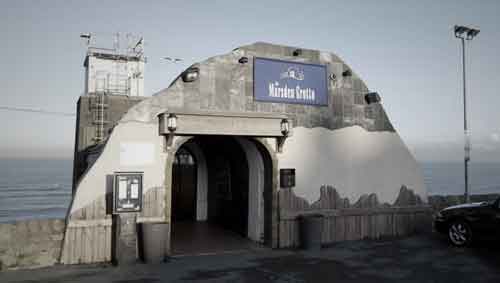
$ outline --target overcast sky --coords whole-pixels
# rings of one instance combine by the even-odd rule
[[[422,161],[446,161],[463,160],[463,115],[461,85],[460,47],[452,32],[454,23],[481,28],[481,33],[466,47],[469,93],[469,113],[473,147],[472,161],[500,162],[500,94],[497,84],[500,80],[500,16],[500,1],[330,1],[255,1],[10,1],[0,0],[1,65],[0,72],[1,95],[0,106],[28,107],[63,112],[75,112],[76,102],[83,91],[85,43],[79,39],[79,33],[92,32],[111,37],[114,32],[142,34],[146,41],[145,51],[148,58],[145,75],[145,93],[149,95],[166,87],[177,74],[192,63],[216,55],[226,53],[239,46],[261,41],[335,52],[360,75],[370,89],[381,94],[384,106],[397,131],[418,159]],[[0,157],[45,157],[72,158],[75,118],[0,110]],[[181,64],[173,64],[161,60],[162,55],[185,59]]]

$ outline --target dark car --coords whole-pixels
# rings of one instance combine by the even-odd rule
[[[473,239],[485,238],[496,238],[500,237],[500,197],[496,201],[464,204],[448,207],[442,210],[435,215],[434,226],[437,231],[447,235],[450,242],[456,246],[465,246],[471,243]]]

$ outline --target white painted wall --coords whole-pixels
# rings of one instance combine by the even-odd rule
[[[197,172],[197,182],[196,205],[196,221],[206,221],[208,212],[208,171],[206,159],[202,150],[197,144],[193,143],[187,143],[183,145],[194,155],[195,160],[196,158]]]
[[[247,237],[256,242],[260,242],[265,238],[263,237],[264,231],[264,199],[263,199],[265,171],[264,163],[261,154],[254,143],[244,138],[237,138],[237,140],[244,150],[248,164],[249,172],[249,183],[248,202]]]
[[[84,174],[79,183],[76,190],[70,211],[71,213],[90,204],[99,197],[106,194],[106,176],[118,171],[125,171],[144,172],[143,183],[144,194],[150,188],[164,186],[164,177],[166,158],[166,153],[163,152],[163,144],[162,137],[158,135],[158,124],[148,124],[137,122],[122,122],[115,127],[101,154],[90,169]]]
[[[293,136],[286,140],[283,153],[278,154],[279,168],[296,168],[296,185],[294,192],[311,203],[319,199],[321,185],[330,185],[335,187],[342,197],[348,197],[351,203],[356,202],[362,194],[376,193],[380,202],[394,203],[403,184],[420,196],[423,200],[427,202],[427,194],[419,166],[397,133],[393,132],[370,132],[359,126],[353,126],[332,131],[324,128],[308,128],[298,127],[293,129]]]

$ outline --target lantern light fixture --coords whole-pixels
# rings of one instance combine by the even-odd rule
[[[280,123],[280,128],[282,135],[281,137],[277,137],[276,142],[277,140],[277,150],[278,152],[282,152],[282,149],[285,141],[290,135],[290,122],[287,120],[289,119],[282,119]]]
[[[283,135],[283,136],[287,137],[289,133],[290,129],[289,121],[286,119],[282,119],[282,120],[280,124],[281,132]]]
[[[172,113],[171,112],[167,118],[167,129],[171,132],[175,132],[177,128],[177,116],[174,114]]]

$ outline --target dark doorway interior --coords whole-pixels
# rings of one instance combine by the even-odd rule
[[[196,197],[197,175],[196,177],[197,170],[196,161],[193,155],[185,148],[180,148],[177,152],[175,157],[172,174],[173,174],[172,191],[172,219],[174,222],[185,221],[194,221],[196,218]]]
[[[234,138],[219,136],[202,136],[191,140],[187,143],[194,143],[202,152],[206,163],[207,177],[207,221],[196,221],[197,201],[197,171],[199,165],[194,155],[188,150],[194,145],[184,145],[176,153],[172,171],[172,209],[171,213],[172,225],[171,242],[172,254],[176,255],[183,254],[193,254],[243,249],[247,249],[255,244],[247,239],[248,221],[248,208],[249,170],[245,152]]]
[[[229,137],[218,137],[202,137],[199,141],[207,159],[208,175],[208,221],[219,225],[227,229],[237,233],[244,237],[247,237],[248,221],[248,190],[249,186],[248,179],[248,164],[246,158],[245,153],[237,141]]]

